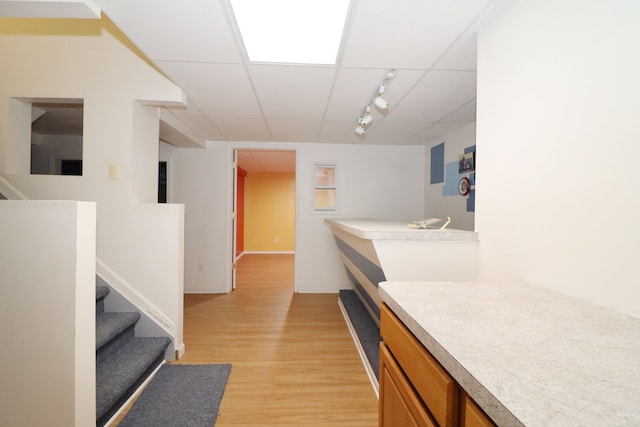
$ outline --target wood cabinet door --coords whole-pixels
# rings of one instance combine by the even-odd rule
[[[463,427],[495,427],[495,425],[489,418],[463,390],[460,397],[460,425]]]
[[[406,327],[384,302],[380,312],[380,331],[384,343],[419,397],[428,409],[429,413],[438,424],[443,427],[454,427],[458,425],[458,402],[459,388],[456,382],[410,331]]]
[[[379,427],[436,427],[437,425],[431,418],[427,409],[417,395],[384,343],[380,343],[380,349],[379,420]]]

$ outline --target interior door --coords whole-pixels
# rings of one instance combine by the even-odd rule
[[[232,220],[232,260],[231,285],[232,290],[236,289],[236,264],[237,242],[237,218],[238,196],[238,150],[234,149],[233,154],[233,168],[232,172],[233,178],[233,211],[231,216]]]

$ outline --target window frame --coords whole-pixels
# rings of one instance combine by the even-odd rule
[[[312,201],[314,213],[334,213],[338,211],[338,167],[337,163],[331,162],[314,162],[313,173],[313,196]],[[316,203],[316,195],[319,190],[333,190],[334,193],[333,198],[333,206],[325,207],[318,207]],[[319,185],[317,182],[317,171],[321,168],[329,168],[333,169],[334,180],[332,185]]]

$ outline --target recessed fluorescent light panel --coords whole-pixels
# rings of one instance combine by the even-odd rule
[[[349,0],[229,0],[233,10],[250,62],[266,62],[312,64],[335,64],[349,7]]]

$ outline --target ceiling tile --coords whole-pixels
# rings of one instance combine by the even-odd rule
[[[435,69],[456,70],[477,70],[477,34],[471,34],[457,41],[451,48],[438,62],[435,66]]]
[[[473,100],[462,106],[457,110],[452,113],[441,120],[439,123],[450,124],[466,124],[471,122],[476,119],[476,99],[474,98]]]
[[[334,67],[315,67],[264,65],[249,65],[249,72],[262,106],[263,113],[267,119],[291,119],[320,120],[324,114],[336,71]]]
[[[195,106],[191,100],[187,98],[187,103],[186,107],[184,106],[170,106],[164,107],[177,117],[186,116],[201,116],[202,112]]]
[[[426,143],[449,133],[463,126],[459,124],[447,124],[437,123],[418,133],[410,138],[407,142],[412,143]]]
[[[355,120],[325,120],[319,134],[317,141],[323,143],[357,143],[357,144],[365,142],[365,138],[356,135],[355,130],[356,124]]]
[[[392,4],[384,0],[369,0],[358,2],[353,18],[342,62],[343,66],[411,68],[430,68],[445,51],[456,37],[463,33],[468,26],[483,9],[488,1],[468,0],[447,1],[435,0],[394,0]]]
[[[430,71],[420,82],[412,92],[395,107],[392,105],[388,118],[393,121],[404,122],[418,121],[423,122],[437,122],[473,99],[476,95],[476,73],[469,71]]]
[[[393,145],[408,144],[411,137],[425,129],[430,124],[416,123],[402,123],[386,121],[383,121],[371,129],[367,134],[363,142],[374,144],[388,144]]]
[[[315,142],[317,138],[321,124],[321,120],[293,120],[268,120],[267,123],[274,141],[289,142]]]
[[[264,121],[255,119],[241,119],[219,118],[212,118],[211,120],[216,126],[225,135],[225,139],[232,141],[273,141]]]
[[[177,116],[178,120],[201,135],[207,135],[207,139],[215,139],[220,140],[224,138],[224,134],[208,119],[200,115],[196,116]]]
[[[161,68],[170,78],[182,83],[182,87],[187,93],[192,103],[196,105],[205,115],[232,118],[263,118],[244,65],[159,61],[158,64]]]
[[[95,0],[118,26],[151,60],[203,61],[230,62],[240,63],[242,59],[238,45],[229,24],[230,20],[220,1],[202,0],[186,0],[182,1],[164,0]]]

